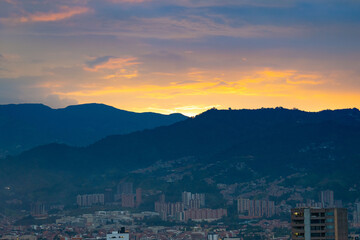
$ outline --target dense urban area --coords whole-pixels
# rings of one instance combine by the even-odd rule
[[[343,230],[350,239],[358,239],[360,230],[360,202],[350,203],[345,204],[335,196],[333,190],[324,190],[312,195],[317,199],[307,199],[303,197],[314,189],[292,189],[281,186],[281,180],[269,183],[263,180],[240,186],[242,190],[238,197],[234,197],[234,193],[239,186],[218,184],[218,188],[225,201],[224,207],[213,208],[207,202],[209,194],[184,191],[179,191],[177,201],[168,200],[165,193],[151,189],[135,188],[132,182],[120,182],[115,189],[109,188],[100,193],[78,194],[70,205],[53,205],[43,202],[37,202],[31,203],[30,208],[21,210],[21,214],[11,216],[2,216],[0,230],[2,239],[104,239],[112,234],[124,234],[130,239],[275,239],[307,239],[297,236],[304,233],[304,222],[306,211],[311,211],[311,218],[317,216],[324,225],[322,234],[328,236],[329,221],[333,222],[335,218],[329,220],[324,216],[338,216],[342,216],[342,222],[334,226],[344,224]],[[9,204],[24,207],[21,200],[13,199]],[[296,226],[300,216],[303,225],[302,230]],[[265,193],[259,190],[261,186],[266,187]]]

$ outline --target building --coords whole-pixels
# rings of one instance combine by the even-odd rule
[[[141,188],[137,188],[136,191],[136,207],[140,206],[142,202],[142,190]]]
[[[106,189],[105,188],[104,197],[104,201],[105,203],[109,203],[114,202],[114,194],[112,189],[110,188]]]
[[[275,215],[275,205],[274,201],[262,200],[254,200],[239,198],[238,201],[238,211],[239,215],[251,217],[270,217],[274,215]]]
[[[295,208],[291,210],[291,216],[292,238],[294,240],[348,240],[348,234],[347,209],[341,208],[310,208]]]
[[[325,190],[327,191],[321,191],[319,195],[319,199],[323,207],[334,207],[334,192],[330,190]]]
[[[105,199],[104,194],[85,194],[83,195],[78,195],[77,198],[77,205],[81,207],[88,207],[94,205],[104,205],[105,201]]]
[[[334,196],[334,192],[331,190],[327,190],[319,192],[318,197],[319,195],[319,201],[317,201],[313,199],[307,199],[306,202],[302,203],[298,203],[296,204],[296,208],[306,207],[321,208],[342,208],[342,201],[340,200],[335,200]]]
[[[141,196],[141,189],[136,189],[136,193],[134,195],[133,187],[133,183],[131,182],[123,182],[118,184],[117,188],[117,192],[114,197],[114,200],[117,201],[121,200],[121,206],[125,208],[133,208],[140,205],[142,201]]]
[[[211,221],[220,219],[227,216],[227,210],[225,209],[209,209],[204,208],[200,209],[189,209],[185,211],[184,212],[184,220],[186,221],[190,220],[197,221]]]
[[[114,231],[110,234],[107,234],[106,239],[109,240],[114,240],[119,239],[123,240],[127,240],[131,239],[129,237],[129,233],[127,233],[125,232],[125,228],[122,228],[121,231]]]
[[[201,207],[201,203],[200,199],[192,199],[189,201],[189,205],[188,208],[191,209],[200,209]]]
[[[159,198],[160,203],[161,202],[165,202],[165,194],[161,194]]]
[[[308,207],[319,208],[323,208],[323,204],[320,202],[316,202],[316,201],[312,199],[308,199],[307,198],[306,203],[296,203],[296,208],[303,208]]]
[[[201,208],[205,206],[205,194],[201,193],[196,193],[186,192],[186,191],[182,193],[182,201],[186,209],[194,208],[198,208],[197,209]]]
[[[40,202],[35,202],[37,203],[32,203],[31,206],[31,215],[34,216],[39,216],[46,215],[49,208],[48,205]]]
[[[182,216],[183,215],[178,215],[179,213],[184,212],[184,204],[181,202],[170,203],[166,202],[158,201],[159,202],[155,202],[155,211],[159,213],[162,220],[166,221],[168,218],[169,217],[175,217],[176,219],[177,215],[181,220]]]
[[[133,183],[131,182],[121,182],[123,183],[119,183],[117,187],[117,194],[133,194]]]
[[[121,196],[121,203],[122,207],[127,208],[134,208],[135,206],[134,196],[133,194],[129,194],[123,193]]]
[[[360,202],[358,202],[354,204],[353,219],[353,223],[355,224],[359,224],[360,222]]]

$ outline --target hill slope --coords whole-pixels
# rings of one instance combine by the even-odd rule
[[[305,173],[308,177],[299,180],[298,184],[317,187],[322,181],[335,180],[341,189],[347,189],[357,183],[360,179],[358,172],[360,168],[360,112],[356,109],[349,109],[314,113],[279,108],[275,109],[243,110],[210,110],[194,118],[179,122],[169,126],[123,135],[109,136],[85,148],[78,148],[55,144],[38,147],[2,162],[2,171],[3,183],[11,185],[24,195],[28,191],[47,193],[48,197],[57,189],[56,195],[61,191],[79,191],[86,188],[100,188],[125,176],[131,171],[152,166],[157,162],[186,159],[192,159],[190,176],[201,178],[210,178],[217,183],[233,183],[247,181],[263,177],[273,178],[298,173]],[[154,172],[141,175],[155,178],[160,177],[163,172]],[[176,174],[178,170],[169,168],[169,173]],[[10,182],[14,175],[19,176]]]

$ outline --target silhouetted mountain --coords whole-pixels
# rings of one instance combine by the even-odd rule
[[[298,180],[297,184],[317,186],[325,179],[336,180],[336,184],[344,189],[357,183],[360,179],[358,172],[360,168],[360,113],[357,109],[331,110],[314,113],[278,108],[274,109],[244,110],[210,110],[195,117],[171,125],[124,135],[109,136],[85,148],[79,148],[56,144],[41,146],[4,161],[0,175],[5,178],[4,182],[15,187],[19,192],[34,191],[44,192],[51,191],[77,191],[82,188],[97,187],[101,188],[110,182],[125,176],[130,171],[151,166],[156,162],[163,162],[182,159],[192,159],[191,171],[194,178],[209,178],[220,183],[230,183],[246,181],[262,177],[273,178],[298,173],[305,173],[304,177]],[[68,181],[72,185],[65,190],[64,187]],[[19,177],[15,180],[9,181],[14,174]],[[157,172],[153,177],[160,176],[161,172]],[[178,170],[171,169],[173,174]],[[36,184],[30,184],[36,179]],[[45,187],[38,183],[44,183]]]
[[[180,114],[165,115],[153,113],[137,113],[121,110],[102,104],[87,104],[70,106],[62,109],[53,109],[41,104],[12,104],[10,105],[0,105],[0,157],[7,153],[14,154],[33,147],[54,142],[77,146],[85,146],[101,139],[109,135],[118,134],[125,134],[136,131],[158,127],[158,126],[169,125],[187,118]]]

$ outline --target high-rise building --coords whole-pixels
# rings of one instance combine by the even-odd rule
[[[189,192],[184,191],[182,194],[182,201],[187,208],[189,205],[189,203],[191,199],[192,194],[193,193]]]
[[[137,188],[136,191],[136,207],[140,206],[142,202],[142,190],[141,188]]]
[[[45,203],[35,202],[37,203],[32,203],[31,206],[31,215],[35,216],[46,215],[48,210],[48,205],[44,204]]]
[[[334,200],[334,207],[337,208],[342,208],[343,206],[342,200]]]
[[[193,199],[201,201],[200,202],[200,206],[203,207],[205,206],[205,194],[201,193],[195,193]]]
[[[165,194],[161,194],[159,198],[159,201],[163,203],[164,203],[166,198],[165,199]]]
[[[348,234],[347,209],[341,208],[295,208],[291,210],[291,212],[292,240],[348,240]]]
[[[205,206],[205,194],[201,193],[196,193],[194,194],[190,192],[183,192],[182,195],[182,201],[184,204],[185,208],[200,208]]]
[[[117,194],[133,194],[133,183],[131,182],[121,182],[123,183],[119,183],[117,189]]]
[[[105,188],[104,197],[104,202],[106,203],[110,203],[114,201],[114,194],[112,189],[110,188],[106,189]]]
[[[353,219],[353,223],[355,224],[359,224],[360,222],[360,202],[358,202],[354,204]]]
[[[123,193],[121,196],[121,201],[122,207],[130,208],[134,208],[135,207],[134,194],[129,194]]]
[[[238,213],[240,213],[247,214],[249,210],[250,204],[250,200],[248,199],[239,198],[238,201],[238,205],[237,203],[238,209]]]
[[[239,198],[238,201],[238,213],[244,216],[255,217],[270,217],[274,215],[275,213],[275,205],[274,201],[262,200],[254,200]]]
[[[141,202],[142,201],[141,196],[141,189],[137,190],[139,189],[136,190],[136,194],[134,194],[133,187],[133,183],[131,182],[122,182],[118,184],[117,188],[117,192],[114,196],[114,200],[117,201],[121,200],[121,203],[122,207],[130,208],[134,208],[136,204],[137,207]]]
[[[321,191],[319,195],[319,199],[323,207],[334,207],[334,192],[330,190],[325,190],[327,191]]]
[[[82,195],[78,195],[77,198],[77,205],[82,207],[86,207],[94,205],[104,205],[105,199],[104,194],[86,194]]]
[[[200,199],[191,199],[189,203],[189,206],[187,206],[191,209],[200,209],[201,204]]]
[[[184,211],[184,204],[181,202],[170,203],[166,202],[158,201],[159,202],[155,202],[155,211],[161,214],[159,215],[164,217],[161,218],[164,220],[166,220],[168,216],[173,217],[177,217],[177,214]]]

